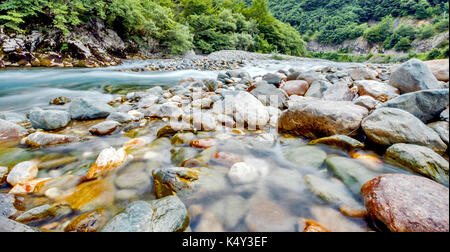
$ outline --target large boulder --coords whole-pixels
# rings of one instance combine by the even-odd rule
[[[324,100],[335,101],[351,101],[356,97],[357,93],[357,89],[351,89],[347,84],[343,82],[340,82],[333,85],[326,90],[323,94],[323,98]]]
[[[233,96],[226,96],[224,101],[225,105],[225,110],[224,112],[234,116],[234,118],[237,124],[242,127],[242,126],[247,125],[249,129],[255,129],[259,127],[264,127],[269,121],[270,117],[268,112],[265,107],[256,97],[251,94],[247,92],[242,91]]]
[[[110,221],[106,225],[102,230],[102,232],[182,232],[189,226],[189,219],[185,205],[175,196],[169,196],[162,199],[147,202],[143,201],[137,201],[132,203],[121,213],[116,216]]]
[[[441,59],[437,60],[427,61],[425,62],[435,77],[440,81],[448,82],[449,80],[449,59]]]
[[[55,130],[60,129],[65,127],[70,123],[71,117],[69,113],[65,111],[55,110],[45,110],[38,109],[30,111],[29,115],[29,119],[33,128],[37,129],[50,130]]]
[[[397,143],[409,143],[428,147],[439,153],[445,152],[447,148],[446,144],[441,139],[438,134],[428,127],[421,121],[411,114],[403,110],[392,108],[381,108],[376,110],[362,121],[362,127],[369,139],[374,142],[381,145],[390,146]]]
[[[99,102],[91,99],[81,98],[75,98],[71,103],[69,109],[70,115],[73,120],[90,120],[94,119],[105,118],[109,116],[114,111],[112,107],[105,103]]]
[[[23,137],[28,134],[28,131],[22,127],[16,124],[0,119],[0,143],[8,141],[12,141],[17,140]]]
[[[297,95],[302,96],[306,94],[310,85],[307,81],[301,80],[291,80],[293,81],[288,81],[283,84],[282,83],[281,89],[285,91],[289,96],[293,95]]]
[[[449,143],[449,122],[443,121],[439,121],[426,125],[435,131],[448,146]]]
[[[330,82],[322,80],[320,80],[312,83],[307,91],[304,96],[307,97],[309,97],[322,98],[325,91],[333,85]]]
[[[401,93],[406,93],[423,90],[432,89],[440,89],[440,84],[436,78],[425,63],[419,60],[415,59],[411,59],[403,64],[399,67],[391,74],[391,78],[389,84],[399,89]]]
[[[358,92],[360,96],[367,95],[371,96],[377,100],[384,102],[388,100],[390,100],[399,96],[399,90],[396,88],[382,82],[370,80],[362,80],[355,82],[355,83],[358,88]]]
[[[437,90],[427,90],[414,92],[402,95],[394,99],[382,104],[381,107],[396,108],[404,110],[412,114],[421,120],[425,123],[438,119],[441,113],[449,103],[449,89],[441,89]]]
[[[449,162],[429,148],[422,146],[407,144],[396,144],[387,149],[384,158],[391,164],[407,170],[409,170],[432,179],[442,184],[447,185],[449,184]]]
[[[326,101],[309,99],[304,101],[293,104],[289,109],[282,114],[279,120],[279,129],[284,132],[289,132],[298,135],[313,138],[318,138],[340,134],[347,135],[356,135],[361,124],[362,119],[368,114],[368,110],[363,107],[355,105],[350,102],[338,101]]]
[[[372,218],[381,221],[390,231],[397,232],[449,232],[449,189],[446,187],[426,178],[417,176],[398,174],[388,174],[376,178],[365,184],[361,190],[368,213]]]
[[[276,107],[282,109],[287,105],[287,100],[288,98],[285,92],[284,92],[280,89],[277,88],[273,85],[268,84],[265,82],[261,82],[257,84],[256,88],[251,91],[250,93],[254,95],[260,101],[265,105],[267,106],[271,106]]]

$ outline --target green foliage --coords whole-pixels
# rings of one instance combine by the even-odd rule
[[[234,49],[267,52],[277,51],[281,53],[301,56],[305,53],[305,45],[298,31],[289,25],[276,20],[269,11],[266,0],[255,0],[247,7],[242,0],[69,0],[9,0],[0,2],[0,26],[7,31],[25,33],[37,26],[60,29],[67,36],[70,32],[70,28],[82,25],[93,19],[103,19],[108,26],[118,32],[120,36],[133,40],[142,46],[149,45],[155,41],[166,48],[170,54],[182,54],[192,49],[205,53],[210,53],[217,50]]]
[[[402,38],[401,38],[397,44],[396,44],[394,48],[398,51],[408,51],[411,47],[411,42],[408,38],[404,37]]]
[[[376,25],[371,27],[365,31],[364,36],[369,42],[374,43],[384,42],[392,33],[393,23],[393,17],[389,16],[384,18],[383,19],[380,23]]]

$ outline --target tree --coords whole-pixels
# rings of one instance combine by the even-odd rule
[[[408,51],[411,47],[411,41],[407,38],[401,38],[397,44],[395,46],[395,50],[400,51],[404,51],[404,52]]]

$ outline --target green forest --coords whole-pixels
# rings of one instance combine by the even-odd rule
[[[162,49],[171,54],[182,54],[192,49],[202,53],[209,53],[220,50],[231,49],[245,50],[266,53],[276,52],[286,54],[300,56],[305,54],[305,44],[302,40],[299,32],[288,24],[282,23],[270,14],[266,0],[256,0],[248,4],[243,1],[227,0],[8,0],[0,2],[0,26],[6,33],[27,33],[36,29],[44,31],[55,28],[67,35],[72,27],[82,25],[93,19],[99,19],[104,20],[108,27],[116,31],[122,38],[132,40],[141,45],[145,45],[147,41],[157,40]]]

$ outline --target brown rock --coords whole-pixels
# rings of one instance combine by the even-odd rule
[[[219,164],[224,166],[229,167],[233,166],[235,163],[244,162],[242,156],[233,153],[225,152],[217,152],[214,157],[213,160],[214,162],[219,163]]]
[[[206,149],[217,145],[217,143],[215,139],[211,138],[208,138],[204,139],[199,139],[191,141],[190,146],[196,148]]]
[[[364,96],[362,95],[367,95],[371,96],[377,100],[383,102],[393,99],[399,96],[399,92],[400,93],[398,89],[389,85],[378,81],[368,80],[362,80],[356,82],[356,86],[358,87],[358,91],[359,95]]]
[[[94,164],[90,169],[86,176],[87,179],[90,180],[98,178],[104,176],[106,176],[114,172],[116,168],[123,164],[126,160],[128,156],[123,148],[118,150],[111,147],[102,151],[97,158],[96,162]]]
[[[294,95],[304,96],[306,92],[307,92],[310,85],[307,81],[301,80],[291,80],[293,81],[284,82],[286,83],[282,84],[281,89],[285,91],[289,96]]]
[[[441,60],[437,60],[427,61],[425,62],[435,77],[440,81],[448,82],[449,80],[449,59],[439,59]]]
[[[101,210],[98,210],[82,214],[70,222],[68,226],[65,228],[65,232],[97,232],[106,224],[108,220],[104,210],[100,209]]]
[[[249,212],[245,219],[245,222],[250,232],[290,232],[294,231],[295,219],[287,213],[281,208],[277,205],[269,201],[263,200],[256,200],[250,207]]]
[[[26,138],[26,144],[34,148],[42,148],[42,147],[58,145],[63,144],[79,141],[80,139],[77,137],[69,136],[58,134],[53,134],[47,133],[37,132],[30,135]]]
[[[8,141],[16,140],[21,138],[28,134],[27,130],[26,130],[22,127],[16,124],[0,119],[0,143]]]
[[[322,226],[318,223],[312,220],[305,220],[305,227],[303,231],[304,232],[331,232],[328,229]]]
[[[399,174],[388,174],[376,178],[365,184],[361,190],[368,213],[373,219],[377,219],[386,225],[392,232],[449,232],[449,189],[431,180],[418,176]]]

